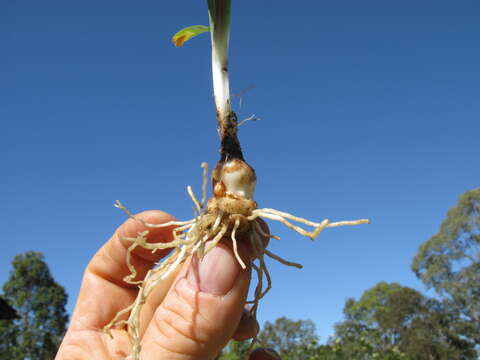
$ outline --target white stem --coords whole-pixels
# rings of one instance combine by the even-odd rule
[[[215,102],[220,122],[226,119],[231,110],[230,103],[230,95],[228,69],[228,52],[230,25],[230,0],[213,0],[212,3],[216,3],[213,6],[209,5],[209,13],[211,34],[212,50],[212,68],[213,86]]]
[[[212,69],[213,83],[215,103],[218,111],[221,118],[225,118],[230,111],[230,101],[229,80],[227,64],[227,60],[223,55],[222,57],[221,51],[217,51],[217,47],[212,42]]]

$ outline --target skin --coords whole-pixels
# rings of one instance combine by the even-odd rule
[[[253,337],[258,330],[258,323],[245,309],[245,302],[249,287],[251,274],[250,267],[243,271],[234,256],[227,242],[223,242],[200,261],[195,257],[180,266],[152,292],[143,308],[140,318],[142,341],[141,360],[213,360],[230,339],[245,340]],[[78,299],[69,327],[55,360],[127,360],[130,352],[130,343],[125,329],[112,329],[112,339],[100,330],[121,310],[133,302],[137,293],[137,288],[124,282],[123,278],[129,273],[125,260],[129,243],[121,239],[135,236],[146,228],[139,222],[129,219],[117,229],[113,235],[92,258],[85,271]],[[159,251],[154,254],[138,247],[132,254],[132,263],[138,271],[137,280],[142,279],[153,265],[167,255],[169,251]],[[163,223],[175,219],[170,215],[160,211],[146,211],[136,216],[150,223]],[[149,242],[166,242],[172,239],[171,228],[149,229]],[[250,355],[250,360],[266,360],[279,359],[277,355],[263,349],[258,349]],[[243,244],[239,241],[239,253],[248,265],[251,260]]]

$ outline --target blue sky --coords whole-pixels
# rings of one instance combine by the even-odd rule
[[[424,290],[409,268],[418,246],[434,234],[448,209],[462,192],[479,186],[480,65],[480,3],[476,1],[303,1],[301,7],[286,1],[246,0],[233,2],[230,72],[232,93],[242,95],[234,98],[240,119],[255,114],[262,120],[242,125],[239,134],[247,161],[256,168],[258,179],[256,199],[261,207],[272,207],[314,220],[370,218],[373,224],[349,228],[327,229],[314,243],[274,223],[271,231],[283,239],[271,244],[271,250],[284,257],[305,264],[302,271],[269,262],[274,285],[258,312],[261,323],[281,316],[314,320],[323,341],[333,332],[333,324],[342,319],[342,307],[347,297],[356,297],[380,281],[393,281]],[[126,217],[111,205],[118,198],[133,211],[159,208],[183,220],[192,217],[192,205],[184,189],[190,184],[199,191],[202,160],[214,166],[218,153],[210,70],[210,44],[206,34],[176,50],[168,39],[183,26],[208,23],[205,2],[127,1],[2,1],[0,5],[0,140],[1,188],[0,225],[3,237],[0,247],[0,284],[7,279],[12,257],[29,249],[43,252],[55,278],[69,293],[68,311],[72,311],[84,268],[89,259]]]

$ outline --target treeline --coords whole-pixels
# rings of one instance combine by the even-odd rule
[[[276,350],[284,360],[368,360],[372,359],[391,360],[479,360],[480,338],[480,189],[474,189],[461,195],[456,206],[450,209],[437,234],[421,245],[412,263],[412,270],[428,289],[434,289],[437,297],[431,298],[414,289],[395,283],[380,282],[370,289],[366,290],[358,300],[348,299],[344,306],[344,319],[335,325],[335,334],[324,344],[320,345],[313,322],[309,320],[294,321],[283,317],[272,323],[267,322],[259,335],[259,344]],[[249,342],[237,343],[232,341],[218,358],[224,360],[244,360]]]

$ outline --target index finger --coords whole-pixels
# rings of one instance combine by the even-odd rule
[[[172,231],[174,226],[159,228],[148,228],[141,222],[133,219],[129,219],[117,229],[113,235],[94,256],[87,267],[84,275],[77,304],[72,319],[71,330],[86,329],[92,330],[102,328],[112,320],[116,313],[130,305],[134,300],[138,291],[136,285],[128,284],[122,279],[130,273],[126,260],[128,249],[132,243],[123,239],[136,237],[141,232],[148,230],[147,242],[167,242],[173,239]],[[135,280],[143,279],[149,269],[158,261],[167,254],[169,249],[154,252],[138,247],[132,251],[130,261],[138,273]],[[175,220],[173,216],[158,210],[142,212],[135,217],[149,223],[160,224]]]

